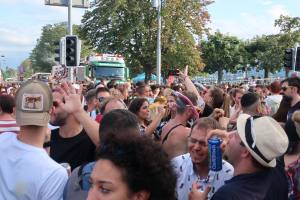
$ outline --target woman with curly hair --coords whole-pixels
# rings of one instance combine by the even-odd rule
[[[129,139],[111,138],[109,143],[101,147],[98,151],[97,155],[98,159],[91,175],[91,182],[92,186],[88,195],[88,200],[104,200],[108,199],[113,200],[136,200],[175,200],[176,175],[166,154],[158,144],[146,137],[135,136]]]
[[[165,115],[165,110],[163,107],[159,107],[158,110],[158,114],[150,123],[150,118],[149,101],[145,98],[140,98],[138,97],[131,101],[131,102],[128,109],[134,114],[136,115],[138,119],[141,132],[142,136],[143,135],[153,136],[151,135],[154,134],[156,129],[159,125],[162,119]]]

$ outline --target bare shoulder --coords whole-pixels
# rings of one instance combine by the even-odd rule
[[[191,129],[187,127],[183,126],[179,126],[181,127],[177,127],[179,128],[175,131],[178,132],[179,132],[185,135],[190,133]]]

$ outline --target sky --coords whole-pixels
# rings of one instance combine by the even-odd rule
[[[16,67],[20,65],[22,61],[29,57],[30,53],[35,46],[37,40],[40,36],[42,27],[48,24],[52,24],[65,21],[68,19],[67,7],[48,6],[44,4],[44,0],[0,0],[0,67]],[[274,21],[282,14],[296,17],[297,13],[300,9],[300,4],[298,0],[215,0],[215,2],[207,7],[212,20],[208,25],[213,31],[219,30],[221,32],[236,36],[242,39],[250,39],[257,35],[278,33],[279,29],[274,27]],[[76,24],[80,24],[81,18],[85,11],[85,9],[74,8],[72,12],[72,21]]]

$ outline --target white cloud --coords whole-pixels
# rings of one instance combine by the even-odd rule
[[[6,20],[0,21],[0,55],[4,54],[6,58],[8,66],[17,66],[22,60],[26,58],[35,46],[36,45],[36,41],[40,36],[42,27],[48,24],[52,24],[60,22],[64,22],[68,20],[68,8],[64,7],[50,6],[44,5],[44,0],[0,0],[1,7],[7,9],[14,8],[12,12],[5,14]],[[72,24],[80,24],[82,17],[84,13],[84,9],[73,8],[72,11]],[[10,13],[14,14],[10,17],[8,17]]]
[[[244,12],[239,14],[241,15],[236,17],[238,18],[237,19],[225,20],[214,21],[213,19],[211,20],[215,23],[211,25],[212,30],[214,31],[219,30],[223,33],[228,33],[228,34],[236,36],[242,39],[250,39],[257,35],[270,34],[274,34],[279,32],[278,28],[274,27],[274,19],[269,18],[255,15],[248,13]]]
[[[289,13],[284,5],[275,4],[270,0],[257,0],[255,1],[261,5],[267,5],[268,7],[263,11],[265,12],[261,14],[246,12],[242,12],[233,19],[220,19],[217,21],[211,20],[214,22],[211,26],[212,30],[219,30],[224,33],[229,33],[230,35],[234,35],[243,39],[248,39],[252,38],[257,35],[262,35],[275,34],[279,33],[279,28],[274,26],[274,21],[279,18],[281,14],[284,15],[289,15]]]
[[[269,15],[275,19],[279,18],[281,14],[282,15],[289,15],[289,13],[285,7],[286,6],[281,5],[277,4],[279,5],[273,5],[267,12]]]
[[[34,43],[34,39],[33,38],[35,35],[30,31],[22,30],[16,27],[12,28],[0,28],[0,36],[1,34],[0,40],[0,44],[5,44],[18,45],[22,46],[31,45]]]

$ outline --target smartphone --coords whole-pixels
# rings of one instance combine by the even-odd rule
[[[169,70],[168,75],[171,76],[179,76],[179,71],[180,73],[179,69],[174,69],[176,70]]]

